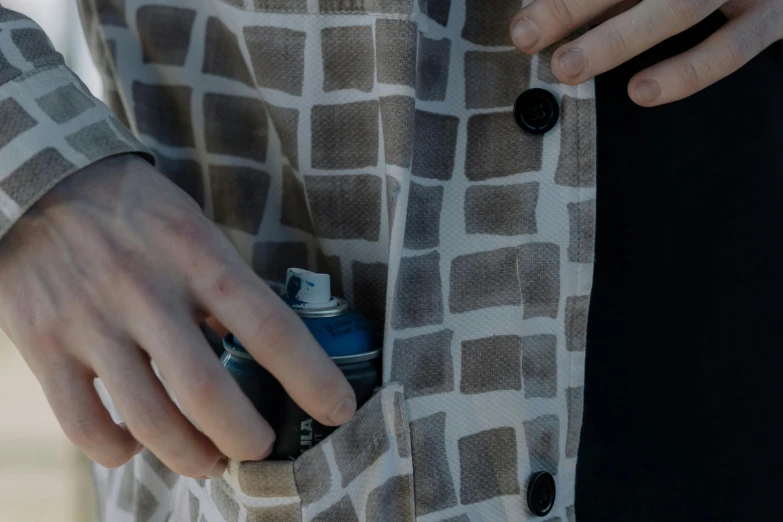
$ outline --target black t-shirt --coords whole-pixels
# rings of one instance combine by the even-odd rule
[[[772,521],[783,517],[779,503],[783,495],[783,423],[780,410],[783,397],[783,346],[780,333],[783,316],[783,43],[775,44],[736,73],[688,99],[657,108],[640,108],[627,99],[627,82],[635,72],[692,47],[727,21],[718,13],[693,28],[597,79],[598,155],[597,221],[595,276],[588,330],[584,420],[577,471],[576,512],[579,522]]]

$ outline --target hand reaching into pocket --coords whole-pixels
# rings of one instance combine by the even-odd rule
[[[12,339],[39,380],[51,406],[66,435],[92,459],[107,467],[120,466],[145,446],[176,472],[194,477],[223,475],[227,457],[238,460],[259,460],[270,452],[275,435],[219,362],[197,325],[211,315],[235,334],[255,358],[280,380],[294,400],[316,419],[326,425],[340,425],[352,417],[356,407],[353,389],[294,313],[246,265],[219,229],[204,216],[195,202],[142,159],[129,155],[103,160],[61,182],[16,223],[0,243],[0,326]],[[92,380],[101,377],[126,425],[116,425],[101,402]],[[152,359],[185,412],[198,429],[180,412],[152,370]]]
[[[552,71],[559,80],[567,84],[579,84],[619,65],[670,37],[688,29],[719,9],[730,19],[728,23],[700,44],[684,53],[639,72],[629,81],[628,92],[633,101],[644,106],[660,105],[687,97],[734,72],[773,43],[783,38],[783,0],[644,0],[636,5],[613,16],[577,39],[558,48],[552,57]],[[576,29],[600,17],[620,4],[619,0],[535,0],[513,17],[510,36],[521,52],[536,53],[558,41]]]

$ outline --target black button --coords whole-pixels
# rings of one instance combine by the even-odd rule
[[[514,105],[514,116],[517,123],[522,129],[533,134],[542,134],[552,129],[558,121],[560,112],[558,103],[554,95],[550,92],[544,89],[538,88],[533,88],[522,93],[517,99]]]
[[[539,472],[532,476],[529,483],[527,493],[527,498],[528,506],[531,512],[539,517],[543,517],[550,513],[554,505],[556,493],[556,485],[553,476],[547,472]]]

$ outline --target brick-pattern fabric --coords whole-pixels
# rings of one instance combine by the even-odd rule
[[[62,56],[55,51],[46,35],[34,21],[0,6],[0,238],[42,196],[62,179],[96,161],[119,153],[139,153],[152,160],[145,146],[134,137],[105,105],[93,97],[87,88],[64,64]]]
[[[119,470],[97,469],[104,520],[223,522],[478,521],[517,522],[535,520],[524,500],[529,476],[540,470],[555,475],[557,500],[549,520],[574,520],[574,482],[582,414],[586,324],[592,280],[595,203],[595,109],[592,83],[576,87],[558,84],[548,71],[545,55],[523,57],[508,44],[508,21],[521,5],[520,0],[80,0],[86,28],[115,113],[154,154],[161,171],[189,193],[220,226],[260,277],[279,283],[290,265],[330,272],[335,289],[384,329],[384,388],[351,422],[293,463],[232,464],[224,479],[204,482],[175,476],[147,452]],[[77,150],[87,160],[116,145],[109,135],[118,124],[91,120],[56,138],[75,151],[68,156],[55,146],[36,153],[0,186],[7,194],[31,194],[44,164],[69,169]],[[44,114],[56,126],[70,114],[91,111],[65,80],[35,95],[37,110],[15,96],[0,106],[15,122],[0,132],[0,142],[21,140]],[[549,89],[561,103],[561,120],[543,137],[523,133],[511,118],[515,95],[532,86]],[[38,60],[32,45],[14,52],[10,61]]]

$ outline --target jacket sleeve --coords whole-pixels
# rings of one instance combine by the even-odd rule
[[[139,153],[152,162],[149,152],[102,102],[93,97],[85,85],[64,63],[63,59],[37,24],[25,16],[0,6],[0,239],[21,216],[52,187],[72,173],[109,156],[125,153]]]

